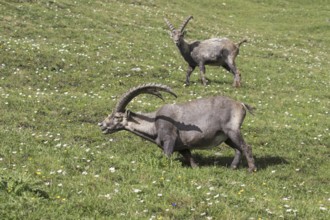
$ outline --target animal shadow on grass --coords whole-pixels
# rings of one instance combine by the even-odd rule
[[[193,154],[192,156],[199,167],[213,166],[220,167],[227,167],[229,168],[232,162],[234,157],[228,156],[206,156],[198,154]],[[289,162],[283,158],[278,156],[264,156],[262,157],[254,157],[256,166],[258,170],[262,170],[267,168],[268,167],[274,166],[282,164],[289,164]],[[247,168],[248,166],[245,158],[243,157],[242,156],[242,161],[238,169]],[[183,158],[178,158],[181,162],[183,166],[189,166]]]
[[[212,84],[227,85],[231,85],[231,82],[229,80],[225,79],[213,79],[207,78],[208,84]]]
[[[207,83],[207,85],[215,84],[222,85],[231,85],[231,82],[226,79],[220,80],[222,79],[211,79],[206,77]],[[195,83],[199,85],[201,81],[200,79],[195,79],[197,80],[191,80],[190,83],[191,85],[195,84]],[[184,81],[181,82],[184,83]]]

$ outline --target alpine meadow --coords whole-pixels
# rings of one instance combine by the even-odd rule
[[[157,220],[178,219],[242,219],[255,220],[278,219],[330,219],[330,117],[330,3],[325,0],[220,0],[171,0],[167,1],[157,0],[0,0],[0,219],[153,219]],[[206,150],[193,150],[192,154],[199,168],[192,168],[186,165],[182,156],[176,152],[168,159],[158,146],[127,131],[104,135],[97,124],[111,114],[122,95],[132,88],[145,83],[163,84],[171,88],[178,98],[163,92],[164,101],[149,94],[138,95],[126,108],[135,112],[153,112],[165,104],[181,103],[219,95],[226,96],[255,108],[254,115],[247,113],[241,131],[247,144],[251,145],[257,172],[248,172],[248,163],[243,155],[241,164],[236,170],[229,168],[236,152],[225,144]],[[202,85],[198,66],[192,74],[189,87],[185,83],[188,66],[171,37],[166,18],[177,28],[188,16],[194,16],[185,27],[185,41],[190,42],[215,38],[227,38],[236,44],[247,39],[240,47],[235,63],[241,75],[240,88],[233,87],[233,74],[221,67],[207,65],[205,75],[208,82],[206,86]]]

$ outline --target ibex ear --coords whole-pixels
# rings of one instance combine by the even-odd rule
[[[127,118],[127,120],[130,116],[130,112],[131,114],[130,110],[126,110],[125,113],[125,118]]]

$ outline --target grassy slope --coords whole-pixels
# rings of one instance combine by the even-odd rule
[[[4,0],[0,2],[0,169],[0,215],[5,218],[52,219],[60,218],[71,219],[85,218],[156,219],[253,219],[284,218],[327,219],[329,215],[329,86],[330,6],[324,1],[236,1],[162,1],[158,0],[92,1],[17,1]],[[126,132],[103,136],[95,124],[101,120],[110,112],[121,94],[133,86],[146,82],[158,82],[170,85],[179,96],[176,101],[167,95],[167,102],[178,102],[217,94],[226,95],[253,105],[258,109],[255,117],[248,115],[243,126],[245,140],[252,145],[259,171],[249,175],[244,168],[234,171],[227,168],[234,153],[224,145],[209,151],[194,151],[195,155],[202,167],[194,170],[182,166],[178,155],[168,161],[155,146]],[[217,36],[225,36],[237,42],[245,37],[250,41],[241,48],[237,64],[243,76],[243,86],[239,89],[231,88],[232,76],[223,70],[215,67],[207,67],[207,75],[211,83],[206,87],[201,86],[197,70],[192,76],[192,87],[183,87],[185,64],[169,37],[162,17],[167,16],[176,27],[190,14],[195,16],[187,27],[187,39],[200,39]],[[164,103],[148,96],[140,96],[129,105],[133,111],[152,111]],[[132,71],[138,67],[142,71]]]

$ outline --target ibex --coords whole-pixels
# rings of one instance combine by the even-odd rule
[[[231,168],[236,168],[241,160],[241,154],[244,153],[248,163],[249,171],[255,171],[256,168],[252,154],[252,150],[250,146],[246,144],[240,132],[240,128],[245,116],[247,110],[251,112],[252,108],[249,105],[238,102],[226,97],[221,96],[199,99],[182,104],[168,104],[164,105],[154,112],[150,113],[135,113],[125,108],[133,98],[143,93],[154,95],[162,99],[161,90],[177,97],[175,93],[167,86],[159,84],[145,84],[133,88],[122,96],[112,113],[102,122],[99,125],[104,134],[109,134],[123,130],[129,131],[137,135],[158,145],[163,151],[165,155],[169,157],[172,153],[176,151],[180,153],[191,167],[197,166],[192,157],[190,149],[205,149],[217,146],[223,142],[235,149],[235,156],[231,164]]]
[[[185,60],[188,64],[188,68],[186,74],[186,79],[185,84],[188,85],[190,84],[190,76],[194,69],[198,66],[200,70],[201,78],[203,84],[206,85],[207,81],[205,78],[205,65],[221,66],[234,75],[234,81],[233,86],[240,87],[240,74],[238,69],[236,68],[235,61],[236,56],[239,54],[239,46],[243,43],[248,41],[245,39],[237,44],[235,44],[227,38],[213,38],[202,41],[196,41],[191,43],[187,43],[184,39],[184,29],[190,20],[194,16],[189,16],[182,24],[179,29],[175,29],[173,25],[165,18],[164,19],[169,28],[171,32],[171,37],[178,48],[181,54]]]

